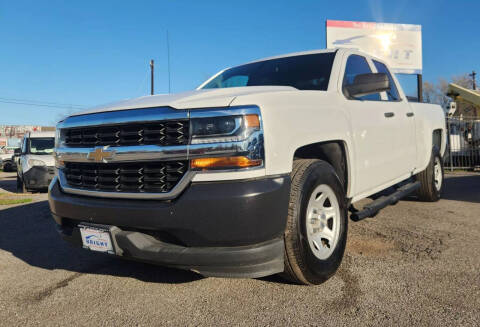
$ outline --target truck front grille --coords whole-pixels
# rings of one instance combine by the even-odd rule
[[[163,193],[170,192],[185,174],[188,169],[188,161],[164,161],[160,162],[120,163],[66,163],[64,170],[66,180],[70,187],[95,191],[111,192],[146,193]]]
[[[95,127],[85,127],[64,129],[65,143],[66,147],[83,147],[106,146],[120,146],[153,145],[167,146],[176,145],[184,145],[188,144],[189,134],[189,124],[188,120],[174,120],[170,121],[165,121],[150,123],[133,123],[117,125],[111,125]]]

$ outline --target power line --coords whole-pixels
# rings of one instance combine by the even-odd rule
[[[62,109],[83,109],[84,107],[73,106],[63,105],[64,106],[58,105],[53,105],[45,104],[33,103],[14,101],[8,101],[0,100],[0,103],[5,103],[9,104],[22,105],[32,106],[43,107],[53,108]]]
[[[83,107],[83,105],[71,104],[67,103],[63,103],[44,101],[36,100],[24,99],[12,98],[0,97],[1,100],[14,101],[28,102],[44,104],[58,105],[71,106]]]
[[[75,109],[76,108],[81,109],[85,108],[85,106],[76,104],[69,104],[65,103],[51,102],[35,100],[26,99],[12,98],[0,97],[0,102],[16,104],[31,105],[50,107],[65,108],[71,108]]]

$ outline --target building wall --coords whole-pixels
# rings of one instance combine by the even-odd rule
[[[454,117],[472,118],[476,119],[480,119],[480,107],[474,105],[464,101],[457,99],[456,104],[457,102],[457,109],[455,113],[454,112]]]
[[[0,125],[0,147],[11,145],[11,143],[15,144],[19,142],[23,137],[25,133],[30,132],[50,131],[54,131],[55,127],[50,126],[20,125]]]

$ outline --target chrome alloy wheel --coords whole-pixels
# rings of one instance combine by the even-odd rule
[[[443,177],[442,169],[440,159],[441,158],[435,157],[434,166],[434,181],[435,187],[437,191],[440,191],[441,187],[442,187]]]
[[[325,260],[331,255],[335,248],[339,238],[340,224],[341,217],[339,204],[336,196],[332,188],[324,183],[315,188],[310,197],[307,209],[306,220],[306,224],[307,238],[312,252],[318,259]]]

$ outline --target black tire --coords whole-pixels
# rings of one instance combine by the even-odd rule
[[[347,239],[348,219],[345,193],[342,184],[332,166],[322,160],[308,159],[294,160],[291,176],[291,187],[289,209],[286,229],[284,237],[285,245],[285,268],[283,277],[295,283],[309,285],[316,285],[324,282],[336,272],[342,260]],[[318,186],[324,184],[328,185],[333,191],[337,200],[340,214],[338,239],[331,255],[323,260],[314,255],[310,246],[306,230],[307,208],[312,193]]]
[[[437,148],[433,148],[430,161],[426,169],[415,176],[420,183],[420,187],[417,192],[418,198],[422,201],[431,202],[435,202],[439,200],[443,191],[444,185],[444,170],[443,161]],[[441,181],[439,186],[440,187],[436,186],[435,169],[435,163],[440,164]]]
[[[12,164],[10,162],[6,162],[3,166],[3,171],[6,172],[10,172],[14,169],[12,169]]]
[[[17,193],[28,193],[28,191],[25,184],[21,178],[17,175]]]
[[[16,187],[17,193],[22,193],[22,184],[23,184],[19,176],[18,175],[17,173],[16,183]]]

